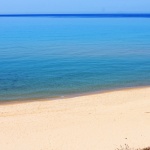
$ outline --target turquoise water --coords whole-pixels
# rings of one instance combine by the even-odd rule
[[[150,18],[70,18],[35,17],[25,18],[22,17],[14,18],[5,17],[0,19],[0,100],[17,100],[43,98],[52,98],[70,95],[77,94],[128,87],[145,86],[150,85]]]

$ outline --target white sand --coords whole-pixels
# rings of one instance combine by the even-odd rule
[[[150,146],[150,87],[146,88],[142,88],[126,90],[117,91],[99,94],[89,95],[72,98],[50,101],[41,101],[24,103],[4,104],[0,104],[0,150],[114,150],[122,145],[127,144],[132,147],[138,148],[139,147],[145,147]]]

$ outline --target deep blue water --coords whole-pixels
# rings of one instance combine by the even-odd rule
[[[150,85],[150,18],[77,18],[33,17],[11,17],[13,18],[3,17],[0,20],[0,100],[15,100],[41,98],[51,98],[76,94],[121,88],[127,87],[146,86]]]
[[[57,18],[56,17],[60,18],[61,17],[65,18],[69,17],[73,18],[71,17],[84,18],[124,18],[122,17],[133,18],[131,17],[136,18],[134,17],[141,18],[150,18],[150,13],[112,13],[114,14],[110,13],[105,13],[89,14],[85,13],[87,14],[60,14],[56,13],[58,14],[0,14],[0,17],[53,17]]]

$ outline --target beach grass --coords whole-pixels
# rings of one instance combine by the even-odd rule
[[[129,145],[125,144],[125,146],[120,146],[120,148],[115,149],[118,150],[150,150],[150,147],[139,149],[141,148],[137,149],[129,147]]]

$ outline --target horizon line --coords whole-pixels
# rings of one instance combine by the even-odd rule
[[[12,14],[8,13],[10,14],[0,14],[0,17],[98,17],[96,18],[101,17],[143,17],[150,18],[150,13],[31,13],[31,14],[29,13],[25,14],[27,13],[14,14],[16,13]]]

